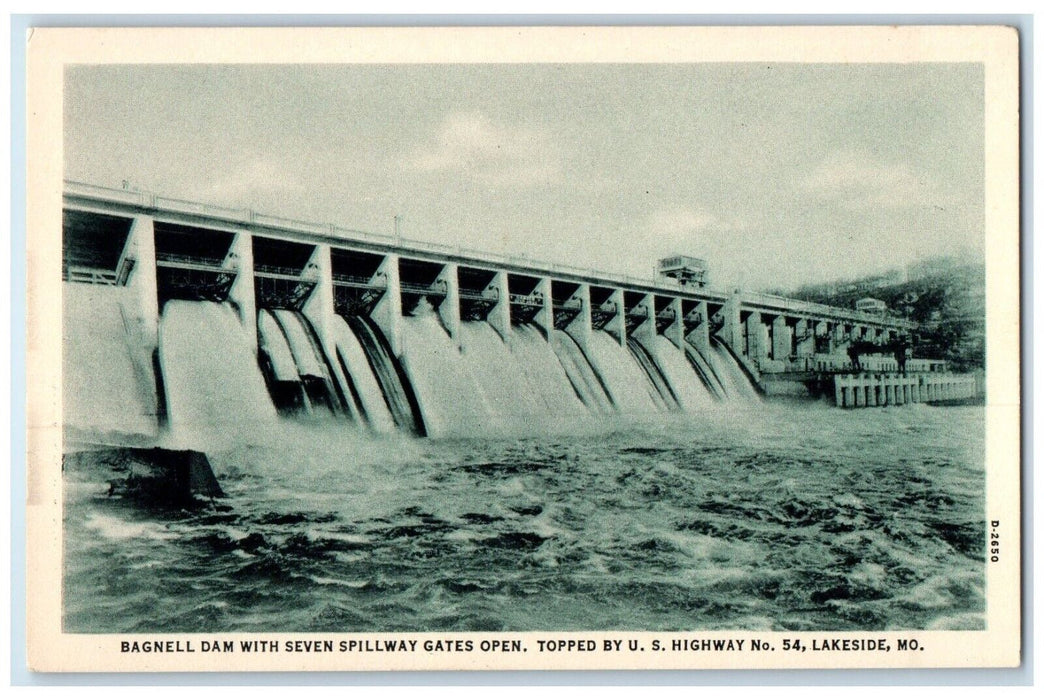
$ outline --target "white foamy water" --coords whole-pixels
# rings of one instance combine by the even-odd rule
[[[115,433],[126,435],[153,436],[157,433],[157,395],[149,357],[133,324],[125,321],[124,303],[134,303],[133,293],[129,288],[67,283],[63,285],[63,419],[66,427],[86,434]]]
[[[747,376],[738,365],[736,360],[720,342],[712,338],[710,354],[705,358],[714,370],[726,390],[728,397],[734,399],[738,398],[745,401],[759,401],[760,397]]]
[[[301,376],[308,376],[322,378],[328,378],[327,373],[323,359],[317,355],[317,349],[312,343],[307,330],[303,327],[301,318],[294,312],[286,309],[278,309],[273,312],[279,324],[285,332],[289,347]]]
[[[397,359],[379,327],[369,317],[353,316],[345,319],[356,336],[370,364],[396,425],[401,429],[413,432],[424,433],[419,406],[415,405],[416,396],[406,374],[406,370]]]
[[[687,412],[693,412],[710,407],[713,403],[713,399],[688,360],[683,351],[676,346],[665,336],[657,335],[649,339],[641,341],[658,366],[677,400],[681,409]]]
[[[909,630],[940,628],[983,629],[985,605],[983,407],[919,407],[847,413],[818,403],[801,405],[764,403],[756,410],[662,415],[654,422],[599,418],[616,426],[598,433],[555,436],[419,440],[375,436],[339,423],[281,421],[250,444],[213,445],[206,451],[228,498],[188,511],[165,512],[108,494],[104,459],[85,457],[66,465],[64,625],[69,632],[323,632],[642,629]]]
[[[477,434],[530,434],[538,432],[560,432],[584,425],[592,413],[578,396],[554,350],[537,328],[529,325],[515,326],[507,343],[487,322],[465,322],[460,325],[460,348],[448,335],[431,308],[421,307],[416,314],[403,320],[404,360],[431,436],[469,436]]]
[[[698,367],[703,376],[711,387],[712,393],[720,399],[728,399],[727,391],[724,385],[710,364],[699,349],[693,344],[686,342],[685,347],[687,358]]]
[[[445,331],[434,313],[421,313],[403,319],[404,361],[420,405],[429,436],[465,436],[481,430],[500,432],[506,428],[496,421],[496,416],[484,393],[470,372],[456,343]]]
[[[190,441],[196,439],[196,432],[222,432],[276,421],[276,411],[267,390],[253,350],[253,343],[229,304],[176,300],[166,302],[161,316],[159,338],[159,354],[166,392],[169,423],[174,434]]]
[[[616,408],[623,414],[639,416],[657,413],[665,409],[664,405],[642,369],[628,349],[620,346],[618,342],[607,333],[600,331],[591,332],[588,348],[588,355],[592,365],[605,384]]]
[[[514,327],[509,342],[505,342],[491,325],[484,322],[461,323],[462,353],[467,369],[485,397],[495,421],[509,432],[530,434],[537,433],[560,433],[576,429],[584,424],[590,413],[574,392],[562,367],[550,346],[536,328],[525,326]]]
[[[653,357],[643,345],[633,338],[628,338],[628,349],[639,365],[655,390],[655,395],[666,411],[679,411],[680,407],[671,387],[659,366]]]
[[[395,431],[395,423],[373,371],[357,337],[342,317],[338,316],[334,319],[332,331],[337,354],[337,364],[343,366],[337,380],[341,382],[342,391],[347,398],[352,396],[351,389],[347,384],[349,377],[353,384],[370,426],[379,433],[386,433]],[[343,370],[347,370],[346,377]]]
[[[536,400],[538,407],[542,407],[549,417],[575,420],[589,416],[589,412],[569,381],[568,377],[552,346],[536,326],[525,324],[513,327],[509,345],[513,361],[512,368],[520,371],[529,385],[518,388],[522,391],[531,394]]]
[[[611,400],[598,377],[576,341],[564,331],[554,330],[552,334],[552,347],[569,379],[587,407],[596,412],[604,414],[612,413],[614,409]]]
[[[278,381],[300,382],[300,378],[295,360],[282,330],[276,320],[268,310],[262,310],[258,316],[258,331],[260,348],[269,358],[274,378]]]

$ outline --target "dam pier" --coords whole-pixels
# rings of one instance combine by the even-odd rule
[[[645,279],[514,257],[165,198],[148,193],[65,182],[63,210],[63,281],[65,317],[66,423],[89,430],[150,435],[163,426],[191,426],[234,419],[249,422],[295,412],[339,414],[381,432],[400,430],[422,435],[465,434],[475,420],[505,428],[536,416],[555,424],[565,416],[697,410],[709,402],[756,398],[774,376],[852,371],[851,344],[890,346],[914,332],[918,325],[904,319],[739,290],[721,291],[704,286],[700,260],[679,256],[661,261],[660,276]],[[837,384],[838,405],[866,404],[866,388]],[[896,380],[883,395],[911,400],[910,382]],[[886,355],[877,358],[879,371],[896,373]]]

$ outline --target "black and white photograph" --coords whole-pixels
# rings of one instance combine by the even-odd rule
[[[1018,160],[993,184],[996,146],[1017,148],[1017,120],[991,139],[990,60],[769,59],[681,59],[669,51],[700,38],[667,33],[663,60],[631,60],[610,33],[583,39],[613,46],[604,60],[568,58],[569,35],[556,34],[564,57],[517,60],[530,40],[476,29],[486,59],[424,58],[425,42],[367,35],[370,54],[345,37],[345,60],[295,58],[296,36],[269,60],[207,60],[206,38],[184,29],[184,59],[133,58],[134,30],[112,36],[131,56],[60,62],[57,164],[41,182],[51,253],[30,271],[48,292],[55,420],[53,463],[29,463],[34,479],[51,482],[57,594],[54,630],[126,662],[259,668],[264,652],[317,652],[322,667],[663,667],[738,666],[920,665],[945,653],[945,633],[1009,634],[1009,652],[978,665],[1018,664]],[[1005,48],[1012,68],[1018,39],[996,27],[981,43]],[[402,44],[417,45],[419,61],[396,55]],[[431,43],[468,44],[463,31]]]

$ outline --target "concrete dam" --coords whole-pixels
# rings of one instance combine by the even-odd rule
[[[149,443],[162,433],[190,435],[209,430],[255,429],[283,415],[326,416],[378,432],[438,436],[559,431],[565,426],[615,415],[653,416],[670,412],[695,413],[721,402],[757,402],[763,377],[776,373],[844,369],[850,343],[888,344],[916,327],[905,320],[756,293],[714,291],[681,275],[641,279],[428,243],[160,197],[153,194],[65,182],[63,210],[63,361],[64,421],[68,435]]]

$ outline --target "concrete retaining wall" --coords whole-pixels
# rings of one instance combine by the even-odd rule
[[[862,374],[858,375],[838,375],[834,377],[835,391],[835,405],[846,408],[897,405],[909,403],[925,403],[969,399],[974,398],[977,394],[975,377],[970,375],[950,375],[942,374],[920,375],[880,374]]]

